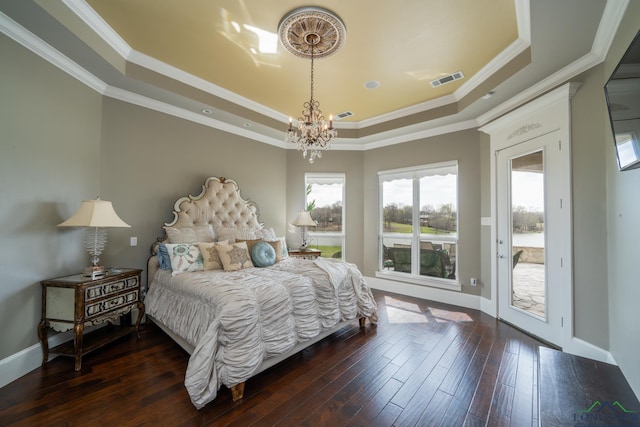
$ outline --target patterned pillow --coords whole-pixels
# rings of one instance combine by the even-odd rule
[[[160,269],[166,270],[170,270],[172,269],[171,264],[171,262],[168,250],[165,243],[160,243],[158,246],[158,258]]]
[[[276,261],[276,252],[273,246],[268,243],[264,241],[260,241],[254,245],[250,251],[251,259],[255,267],[265,267],[273,265]]]
[[[247,245],[248,250],[251,254],[251,251],[254,245],[262,241],[262,239],[238,239],[234,242],[236,243],[245,242]]]
[[[281,261],[283,256],[282,255],[282,241],[280,240],[265,240],[265,242],[269,244],[274,248],[276,256],[276,260],[275,261],[276,263]]]
[[[197,243],[203,257],[204,270],[222,270],[223,268],[217,249],[214,247],[217,245],[228,245],[229,243],[226,239],[225,241],[215,242]]]
[[[203,257],[197,244],[165,244],[170,257],[171,265],[173,271],[172,275],[177,275],[185,272],[200,271],[204,270],[203,263]]]
[[[230,245],[219,245],[215,246],[225,271],[234,271],[246,268],[254,267],[247,246],[246,242],[240,242],[238,243],[234,243]]]

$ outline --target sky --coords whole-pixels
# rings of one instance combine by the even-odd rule
[[[544,203],[543,190],[543,173],[513,172],[513,187],[512,202],[514,206],[520,206],[543,212]],[[429,199],[427,203],[437,208],[443,204],[452,202],[451,195],[455,193],[455,180],[448,176],[433,176],[429,178],[433,184],[429,186],[427,194],[422,195],[422,199]],[[405,180],[398,180],[385,183],[385,204],[395,203],[399,206],[411,203],[412,191],[409,181]],[[316,207],[331,205],[342,198],[342,187],[339,183],[330,185],[313,185],[313,193],[309,196],[310,200],[316,199]],[[455,196],[453,201],[455,206]]]

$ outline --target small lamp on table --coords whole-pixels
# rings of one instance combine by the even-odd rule
[[[78,210],[68,219],[57,226],[62,227],[82,227],[86,228],[84,240],[84,246],[91,256],[91,265],[84,270],[83,276],[93,279],[104,277],[106,274],[106,268],[99,265],[99,257],[106,246],[107,236],[105,228],[112,227],[131,227],[120,218],[116,213],[110,201],[106,201],[98,199],[94,200],[84,200]]]
[[[299,211],[296,218],[292,224],[302,228],[302,243],[299,249],[301,251],[307,251],[306,229],[309,225],[315,227],[316,225],[315,221],[312,218],[310,212],[305,210],[306,211]]]

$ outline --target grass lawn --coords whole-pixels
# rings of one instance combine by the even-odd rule
[[[384,232],[390,232],[412,234],[412,225],[410,224],[391,223],[390,228],[385,228]],[[448,231],[436,229],[431,227],[421,226],[421,234],[449,234]]]
[[[340,252],[341,252],[341,247],[339,246],[322,246],[312,245],[314,246],[309,246],[310,248],[319,250],[322,252],[321,256],[327,258],[332,258],[335,253]]]

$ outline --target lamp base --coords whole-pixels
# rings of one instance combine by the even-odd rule
[[[91,266],[86,268],[82,274],[83,277],[88,277],[92,279],[93,280],[106,276],[107,272],[106,268],[102,266]]]

